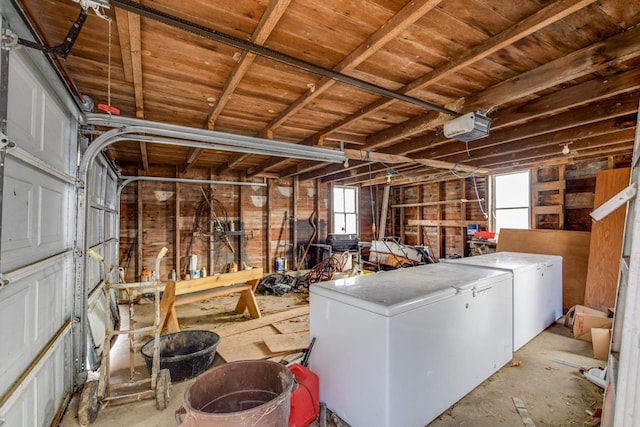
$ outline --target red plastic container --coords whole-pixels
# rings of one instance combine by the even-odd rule
[[[306,427],[316,420],[319,410],[319,383],[318,376],[306,368],[299,364],[294,364],[288,367],[298,384],[296,389],[291,392],[290,413],[288,427]]]

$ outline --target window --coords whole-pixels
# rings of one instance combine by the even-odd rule
[[[529,181],[529,172],[514,173],[501,175],[496,175],[493,180],[494,186],[494,231],[499,234],[501,228],[529,229],[529,211],[530,190]]]
[[[356,234],[358,231],[357,208],[357,189],[354,187],[349,187],[335,186],[333,192],[333,232],[341,234]]]

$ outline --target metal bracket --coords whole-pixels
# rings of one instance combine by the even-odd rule
[[[6,150],[10,148],[14,148],[16,145],[14,142],[9,140],[9,139],[4,133],[0,132],[0,150]]]
[[[63,42],[56,46],[46,46],[39,43],[23,39],[18,37],[18,43],[25,46],[36,49],[48,54],[55,54],[59,55],[63,58],[66,59],[72,48],[84,24],[88,15],[88,8],[81,8],[80,14],[68,32]]]
[[[1,40],[1,46],[2,50],[10,50],[18,45],[19,37],[13,31],[6,27],[2,33]]]
[[[0,292],[2,291],[4,287],[10,284],[10,280],[6,278],[3,274],[0,273]]]

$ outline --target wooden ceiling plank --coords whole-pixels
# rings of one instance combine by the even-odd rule
[[[585,0],[578,2],[574,0],[563,0],[556,2],[521,21],[496,36],[477,46],[461,57],[415,80],[404,87],[400,92],[410,94],[434,84],[472,64],[530,35],[535,32],[556,22],[596,1],[594,0]],[[370,142],[366,147],[372,149],[389,141],[388,139],[371,137]],[[378,102],[374,108],[369,113],[391,105],[396,100],[384,100],[384,103]],[[443,122],[443,117],[436,117],[433,128]],[[343,126],[364,116],[362,115],[352,117],[348,122],[341,124]],[[398,126],[398,135],[404,135],[405,131]],[[386,133],[393,134],[394,130]],[[401,136],[395,139],[400,139],[405,136]]]
[[[439,4],[443,0],[422,0],[418,1],[412,1],[392,17],[381,27],[335,66],[332,70],[343,73],[351,71],[374,54],[387,43],[394,39],[428,12]],[[273,129],[279,126],[314,99],[334,85],[337,81],[323,77],[312,86],[306,93],[291,104],[267,125],[267,129]]]
[[[560,113],[568,109],[575,109],[589,103],[602,101],[629,91],[635,91],[640,89],[640,69],[635,69],[613,76],[607,76],[592,80],[533,100],[523,105],[519,105],[503,110],[499,110],[494,116],[494,124],[492,128],[492,133],[489,138],[494,141],[498,129],[512,126],[541,117]],[[438,146],[451,144],[453,142],[442,135],[431,134],[426,136],[415,138],[384,151],[393,154],[402,154],[406,155],[429,148],[433,149]],[[525,129],[519,128],[518,133],[524,139],[530,136]],[[482,145],[484,141],[480,140],[472,143],[471,147]]]
[[[357,135],[339,132],[333,132],[335,133],[328,134],[324,136],[324,141],[340,141],[351,144],[358,145],[364,145],[366,142],[366,135]]]
[[[220,95],[208,115],[207,120],[208,128],[213,129],[216,120],[226,105],[231,96],[247,72],[256,57],[255,53],[243,52],[240,59],[232,71]],[[263,45],[289,6],[291,0],[273,0],[270,3],[253,33],[251,39],[256,44]]]
[[[531,34],[536,31],[557,21],[594,2],[596,0],[584,0],[577,2],[573,0],[560,0],[534,14],[487,41],[477,46],[466,54],[456,60],[450,62],[440,69],[435,70],[405,86],[400,92],[407,94],[424,88],[485,57]],[[356,120],[361,119],[374,112],[391,105],[395,100],[381,99],[352,115],[346,120],[342,120],[339,127],[333,126],[320,131],[306,141],[313,140],[331,131],[335,131]],[[415,134],[415,126],[404,129],[398,127],[388,133],[387,139],[372,137],[367,139],[373,141],[364,145],[369,150],[386,143],[403,137],[393,139],[396,129],[400,135],[406,134],[411,135]],[[440,116],[435,119],[439,125],[443,120]],[[265,162],[265,168],[274,167],[274,163],[267,166]],[[260,171],[262,164],[254,169]]]
[[[132,77],[134,89],[134,93],[136,108],[136,117],[140,119],[144,119],[143,81],[141,50],[141,41],[140,16],[127,12],[127,16],[129,35],[130,54],[132,71]],[[139,142],[142,166],[143,170],[148,170],[149,166],[147,147],[146,142]]]
[[[299,180],[303,181],[304,180],[316,179],[335,174],[347,172],[351,170],[359,168],[370,164],[371,162],[354,161],[350,161],[348,166],[346,167],[342,164],[333,164],[323,165],[323,168],[319,170],[303,173],[299,175]],[[373,168],[377,165],[372,165]]]
[[[507,162],[517,163],[544,156],[558,156],[561,152],[562,148],[559,144],[553,143],[549,143],[535,147],[531,147],[525,150],[510,151],[502,153],[500,156],[491,156],[485,157],[483,164],[487,167],[497,167]],[[625,129],[625,130],[605,135],[600,135],[575,141],[569,146],[570,150],[569,157],[573,157],[590,150],[600,149],[608,146],[634,142],[635,129]]]
[[[279,178],[286,178],[299,175],[307,172],[316,170],[324,167],[324,164],[313,161],[304,161],[306,162],[299,163],[291,167],[286,169],[279,174]]]
[[[377,162],[392,163],[416,163],[435,168],[469,172],[473,172],[479,174],[485,174],[489,172],[488,170],[462,164],[422,158],[414,158],[398,155],[391,155],[382,153],[372,152],[362,150],[348,149],[344,150],[345,156],[349,159]]]
[[[130,47],[133,79],[136,110],[136,117],[144,120],[143,80],[142,64],[141,51],[142,51],[141,44],[140,16],[132,13],[128,13],[128,21],[130,40]]]
[[[131,45],[129,29],[129,23],[128,16],[129,12],[119,8],[115,8],[116,23],[119,37],[121,54],[123,65],[123,69],[125,81],[133,84],[133,69],[131,51]]]
[[[238,62],[232,71],[229,78],[226,82],[219,97],[210,111],[207,118],[207,128],[214,129],[216,120],[224,109],[229,100],[244,77],[255,59],[256,55],[249,52],[243,52]],[[289,6],[292,0],[274,0],[270,2],[257,27],[252,35],[252,41],[256,44],[263,45]],[[219,175],[227,171],[249,156],[245,153],[232,155],[233,159],[230,158],[227,162],[217,169],[216,173]],[[196,158],[193,163],[198,159]]]
[[[597,71],[614,68],[633,57],[640,56],[640,46],[634,40],[640,37],[640,27],[636,27],[625,32],[562,57],[531,70],[513,77],[467,99],[465,103],[466,110],[472,111],[477,109],[484,110],[517,100],[533,93],[559,85]],[[432,114],[426,114],[384,130],[377,134],[371,135],[365,148],[372,149],[380,145],[391,142],[433,129],[443,123],[440,118],[434,120]]]

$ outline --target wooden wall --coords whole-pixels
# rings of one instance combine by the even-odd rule
[[[313,229],[310,221],[314,216],[317,232],[313,242],[324,243],[331,230],[331,185],[314,180],[299,182],[294,178],[280,180],[268,179],[268,186],[211,185],[140,181],[125,187],[121,199],[120,261],[123,266],[128,258],[127,282],[139,280],[142,267],[153,269],[155,256],[164,245],[170,249],[159,273],[166,278],[173,268],[179,273],[186,272],[188,264],[186,256],[191,239],[197,206],[203,199],[203,191],[210,191],[223,206],[236,234],[228,237],[236,253],[231,252],[227,244],[219,239],[209,244],[206,237],[193,236],[192,252],[199,256],[199,268],[206,267],[209,272],[223,272],[232,263],[262,268],[273,272],[275,257],[286,257],[288,269],[295,269],[312,237]],[[392,187],[387,216],[387,235],[396,237],[403,243],[429,246],[437,257],[466,256],[466,224],[480,224],[482,229],[487,229],[487,221],[481,209],[487,210],[487,177],[453,178],[447,180]],[[590,232],[596,176],[598,171],[628,166],[629,157],[619,156],[563,165],[564,175],[560,173],[559,166],[542,166],[531,170],[543,190],[532,194],[532,200],[549,211],[554,209],[547,206],[561,206],[565,221],[560,225],[558,214],[545,213],[538,217],[537,227]],[[365,186],[359,187],[359,239],[365,242],[374,239],[373,224],[379,225],[384,185]],[[210,169],[192,168],[184,178],[240,181],[243,177],[232,175],[218,178]],[[150,176],[179,176],[175,169],[152,167],[145,173]],[[547,189],[564,176],[563,193]],[[137,175],[143,172],[125,167],[122,175]],[[301,268],[311,267],[316,260],[309,256]],[[170,195],[165,201],[161,194]]]
[[[179,275],[187,272],[189,245],[192,245],[191,253],[198,255],[198,268],[205,267],[209,273],[223,272],[233,263],[262,268],[266,271],[274,271],[275,257],[285,257],[288,269],[295,269],[313,235],[312,214],[317,231],[313,242],[324,243],[330,228],[330,186],[312,181],[298,181],[294,179],[269,180],[267,186],[253,185],[249,186],[141,181],[128,185],[123,191],[121,198],[120,253],[121,266],[131,254],[126,281],[138,281],[143,268],[153,269],[156,255],[164,245],[170,250],[161,265],[160,274],[165,279],[174,268]],[[216,238],[211,242],[208,234],[193,233],[197,206],[204,200],[203,192],[210,192],[224,207],[228,220],[233,223],[233,230],[228,233],[229,242],[236,253],[231,250],[224,240]],[[361,192],[362,235],[370,241],[371,212],[369,192]],[[212,169],[194,168],[180,178],[242,181],[240,176],[214,176]],[[152,167],[145,174],[149,176],[178,176],[176,170]],[[126,167],[122,175],[143,175],[142,171]],[[171,196],[166,200],[158,200],[159,191]]]
[[[589,213],[593,210],[596,179],[597,173],[604,170],[626,167],[630,166],[630,155],[620,155],[560,165],[556,165],[535,167],[531,169],[532,179],[532,205],[539,207],[541,213],[532,215],[531,228],[538,229],[560,229],[578,231],[591,231],[591,220]],[[542,191],[534,191],[537,184]]]

